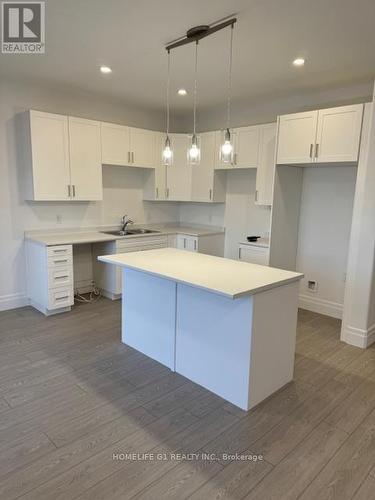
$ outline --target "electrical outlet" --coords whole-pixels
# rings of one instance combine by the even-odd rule
[[[313,293],[316,293],[318,288],[318,284],[317,281],[313,280],[308,280],[307,285],[308,292],[309,291]]]

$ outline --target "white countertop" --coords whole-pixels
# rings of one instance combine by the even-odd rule
[[[278,269],[219,257],[169,248],[103,256],[97,257],[101,261],[137,270],[203,289],[234,299],[245,295],[249,295],[299,280],[303,277],[303,274]]]
[[[119,236],[105,234],[101,231],[117,230],[120,229],[112,226],[99,228],[88,228],[65,230],[25,231],[25,239],[33,241],[42,245],[48,246],[70,244],[81,244],[99,242],[112,241],[120,239],[127,239],[152,236],[174,234],[180,233],[197,237],[224,233],[224,229],[215,227],[187,225],[171,224],[141,224],[134,227],[140,227],[153,230],[158,232],[153,233]]]

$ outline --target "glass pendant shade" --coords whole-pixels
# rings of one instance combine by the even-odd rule
[[[188,150],[188,163],[191,165],[199,165],[200,163],[201,152],[200,149],[197,136],[194,133],[191,140],[191,144]]]
[[[164,148],[162,152],[162,160],[164,165],[167,166],[171,166],[173,163],[173,149],[172,151],[170,140],[168,135],[166,139]]]
[[[233,161],[233,146],[231,142],[231,135],[229,129],[226,129],[224,136],[224,141],[220,149],[220,156],[221,162],[226,164],[228,163],[232,163]]]

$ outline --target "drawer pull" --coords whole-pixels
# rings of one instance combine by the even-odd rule
[[[53,278],[56,279],[54,280],[63,279],[69,278],[69,275],[65,275],[61,276],[57,276]]]
[[[64,263],[68,262],[68,259],[58,259],[53,261],[55,262],[53,263]]]
[[[69,298],[69,295],[66,295],[61,297],[57,297],[56,296],[55,301],[59,301],[64,300]]]
[[[67,250],[65,249],[54,249],[53,252],[56,253],[66,253]]]

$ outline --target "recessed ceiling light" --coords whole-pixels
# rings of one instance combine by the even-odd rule
[[[180,89],[179,89],[177,93],[179,94],[177,95],[183,96],[187,95],[187,93],[186,89],[182,88]]]
[[[100,69],[101,73],[106,74],[111,73],[112,71],[112,69],[110,67],[106,66],[101,66]]]
[[[305,63],[305,59],[303,58],[297,58],[293,61],[293,65],[296,66],[303,66]]]

